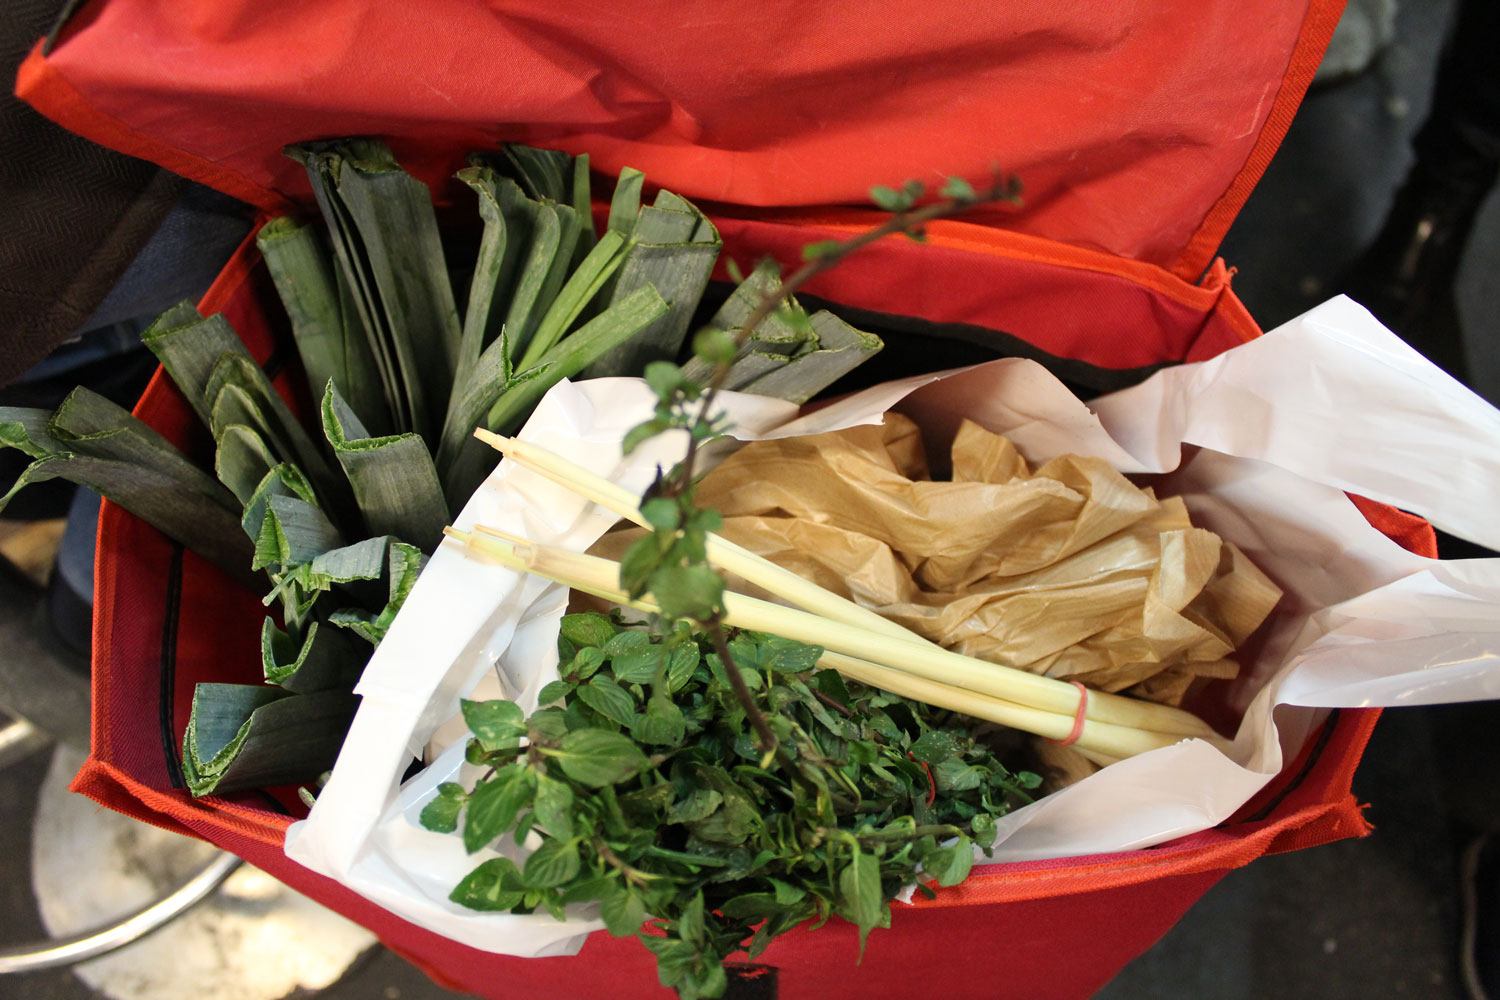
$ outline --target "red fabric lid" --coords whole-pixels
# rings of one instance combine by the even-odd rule
[[[1022,232],[1153,264],[1195,281],[1279,142],[1335,24],[1342,0],[1195,0],[1188,2],[1081,0],[938,5],[898,0],[639,1],[626,4],[500,0],[339,0],[269,4],[256,0],[95,0],[77,15],[50,56],[34,51],[18,79],[18,94],[70,129],[274,210],[308,195],[300,168],[279,152],[292,141],[352,134],[387,136],[409,168],[440,185],[457,151],[512,139],[592,154],[594,167],[612,175],[628,164],[686,197],[746,207],[864,204],[870,185],[955,174],[982,180],[995,163],[1023,178],[1026,207],[975,218]]]

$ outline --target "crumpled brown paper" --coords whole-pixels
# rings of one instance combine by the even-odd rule
[[[697,500],[724,515],[723,536],[952,649],[995,663],[1178,705],[1195,678],[1232,678],[1239,668],[1229,656],[1269,614],[1281,592],[1232,545],[1190,523],[1182,501],[1136,487],[1102,460],[1068,455],[1052,460],[1033,472],[1008,440],[966,420],[952,443],[952,481],[931,481],[918,427],[901,414],[887,413],[884,426],[864,426],[822,435],[755,442],[734,453],[702,481]],[[603,547],[619,554],[629,537],[609,536]],[[736,580],[733,589],[749,593],[755,589]]]

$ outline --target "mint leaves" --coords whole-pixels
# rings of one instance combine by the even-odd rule
[[[474,910],[564,913],[568,904],[597,902],[607,927],[616,937],[635,933],[651,918],[666,935],[639,935],[657,957],[660,981],[686,998],[717,996],[724,989],[723,960],[737,949],[756,955],[777,935],[807,920],[837,915],[857,925],[862,939],[889,922],[889,902],[902,885],[921,880],[953,885],[968,875],[976,844],[990,844],[998,817],[1026,798],[1037,777],[1010,772],[959,716],[847,682],[816,664],[822,650],[769,635],[731,631],[728,645],[794,769],[763,765],[748,720],[706,636],[679,624],[665,636],[625,627],[617,618],[587,613],[564,616],[559,636],[560,680],[548,686],[549,703],[528,718],[510,701],[463,702],[464,715],[473,732],[468,760],[492,769],[469,791],[447,782],[420,814],[425,828],[461,834],[470,852],[537,833],[542,844],[518,865],[504,856],[484,861],[454,889],[451,899]]]

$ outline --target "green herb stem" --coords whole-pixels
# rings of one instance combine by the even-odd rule
[[[730,650],[721,622],[716,617],[705,624],[708,632],[736,696],[747,711],[748,718],[757,735],[758,749],[767,756],[774,754],[778,746],[778,742],[764,714],[756,704]]]

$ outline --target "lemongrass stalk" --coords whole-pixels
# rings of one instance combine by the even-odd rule
[[[934,705],[1052,739],[1065,739],[1074,726],[1074,716],[1052,713],[923,677],[838,652],[826,651],[820,662],[853,680]],[[552,558],[558,553],[494,529],[480,528],[472,534],[449,529],[445,533],[465,542],[481,554],[514,570],[533,572],[601,599],[652,614],[660,610],[651,600],[634,600],[596,575],[586,580],[573,577]],[[1086,719],[1074,747],[1103,766],[1142,752],[1172,745],[1186,737]],[[1228,745],[1217,734],[1206,738],[1222,750]],[[738,626],[731,613],[725,619]]]
[[[921,646],[880,636],[865,629],[728,591],[724,595],[725,622],[732,626],[771,633],[875,662],[943,683],[1071,717],[1076,713],[1081,694],[1071,683],[976,659],[935,646]],[[1178,736],[1207,736],[1213,731],[1192,714],[1160,704],[1139,701],[1098,691],[1089,691],[1086,718]],[[619,568],[614,561],[532,542],[530,568],[541,575],[566,583],[577,580],[597,588],[617,587]]]
[[[706,538],[707,561],[766,590],[811,613],[902,640],[926,646],[936,645],[873,611],[834,593],[711,532]],[[476,428],[473,434],[515,462],[638,525],[650,527],[638,508],[638,498],[626,489],[538,445],[495,434],[483,428]]]
[[[857,682],[928,704],[1056,740],[1066,739],[1073,727],[1073,719],[958,688],[836,652],[825,652],[820,663]],[[1130,727],[1087,721],[1073,747],[1105,759],[1116,760],[1174,744],[1185,737],[1146,731]]]
[[[516,572],[538,575],[609,603],[633,608],[649,614],[659,613],[659,609],[655,604],[645,601],[633,601],[616,587],[601,587],[592,585],[586,581],[571,581],[552,578],[534,570],[531,563],[535,551],[528,541],[486,526],[477,526],[473,534],[450,527],[444,529],[444,535],[465,543],[467,547],[492,561]]]
[[[1071,718],[1077,713],[1080,699],[1086,697],[1085,718],[1177,737],[1219,738],[1202,720],[1180,709],[1097,691],[1083,695],[1070,683],[982,661],[933,646],[924,647],[879,636],[860,628],[727,591],[724,596],[725,620],[730,626],[771,633],[862,659],[941,683]],[[516,543],[511,551],[529,571],[560,583],[645,610],[641,603],[629,601],[618,589],[618,564],[606,559],[531,542],[481,527],[480,532]]]
[[[1051,713],[960,688],[836,652],[825,651],[819,662],[851,679],[930,704],[1045,737],[1063,739],[1071,732],[1075,717]],[[595,579],[566,578],[566,572],[539,566],[536,545],[495,529],[480,526],[472,534],[448,527],[444,534],[463,542],[481,556],[515,571],[537,573],[602,600],[654,614],[660,609],[650,600],[631,600],[626,594]],[[1086,720],[1074,746],[1101,764],[1177,742],[1182,737],[1144,731],[1128,727]]]

